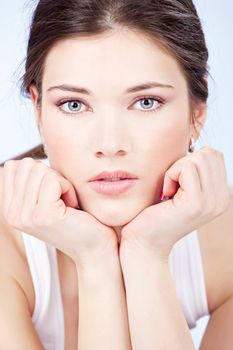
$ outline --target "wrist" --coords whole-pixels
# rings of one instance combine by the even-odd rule
[[[136,248],[131,246],[126,243],[120,247],[120,259],[122,268],[128,266],[132,267],[134,266],[139,268],[140,267],[146,268],[149,267],[162,268],[168,266],[169,254],[171,253],[167,250],[166,252],[160,252],[162,251],[157,252],[156,249],[141,247],[143,246],[137,246]]]
[[[120,261],[119,256],[117,251],[110,254],[101,255],[101,256],[93,254],[90,256],[80,259],[75,259],[75,263],[77,271],[80,277],[81,276],[86,276],[89,278],[95,277],[101,275],[114,275],[114,274],[119,272],[120,270]]]

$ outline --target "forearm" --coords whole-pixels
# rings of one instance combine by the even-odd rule
[[[110,259],[101,263],[90,264],[83,269],[78,268],[78,264],[76,264],[78,274],[79,286],[79,318],[78,341],[78,350],[120,350],[131,350],[126,301],[123,279],[118,256],[108,258]]]
[[[131,337],[132,347],[133,350],[150,350],[154,349],[167,350],[193,350],[194,347],[191,335],[176,295],[176,291],[169,270],[168,264],[152,261],[143,262],[136,259],[127,264],[127,266],[122,266],[125,284],[127,299],[129,324]]]

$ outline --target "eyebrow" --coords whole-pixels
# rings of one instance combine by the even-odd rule
[[[127,94],[136,92],[140,91],[157,87],[164,88],[174,88],[174,86],[157,82],[147,82],[142,84],[127,88],[124,93]],[[93,93],[89,90],[83,87],[74,86],[65,84],[61,84],[63,85],[53,86],[52,86],[46,91],[51,91],[57,89],[64,91],[67,91],[79,93],[88,95],[93,96]]]

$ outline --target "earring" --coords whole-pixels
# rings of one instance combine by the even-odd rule
[[[191,144],[189,146],[189,152],[188,150],[189,153],[193,153],[195,148],[195,141],[194,137],[191,137]]]
[[[44,152],[48,157],[47,150],[47,146],[44,142],[43,145]]]

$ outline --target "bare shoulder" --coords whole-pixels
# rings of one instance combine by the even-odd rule
[[[219,306],[231,296],[233,295],[233,186],[229,186],[231,197],[230,205],[227,211],[212,221],[197,230],[198,237],[199,239],[204,271],[208,303],[209,309],[211,313]]]
[[[34,309],[34,304],[35,298],[33,284],[32,280],[31,275],[27,261],[23,240],[21,232],[8,225],[3,215],[3,178],[4,168],[0,166],[0,259],[1,267],[4,268],[6,274],[13,277],[21,288],[27,297],[30,311],[31,315]]]

